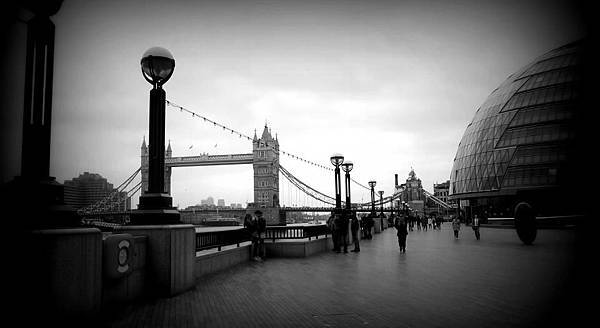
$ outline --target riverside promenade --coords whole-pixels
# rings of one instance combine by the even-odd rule
[[[135,303],[103,315],[99,325],[113,327],[530,327],[577,326],[581,318],[575,312],[582,301],[579,288],[583,283],[575,273],[578,236],[576,230],[539,230],[537,239],[533,246],[522,245],[513,229],[482,228],[481,240],[477,241],[470,227],[462,226],[459,239],[455,240],[449,223],[443,223],[442,230],[414,231],[408,235],[406,254],[399,253],[395,229],[387,229],[370,240],[361,240],[361,253],[337,254],[333,252],[325,252],[305,258],[272,258],[262,262],[249,262],[199,280],[195,288],[175,297]]]

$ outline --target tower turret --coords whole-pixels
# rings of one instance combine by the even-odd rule
[[[166,158],[171,158],[172,156],[172,150],[170,142],[170,139],[168,145],[166,152]]]

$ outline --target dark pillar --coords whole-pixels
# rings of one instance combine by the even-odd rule
[[[149,183],[148,192],[158,194],[165,193],[164,187],[165,145],[164,147],[165,137],[165,103],[166,93],[161,87],[153,88],[150,92],[150,106],[149,129],[151,132],[149,138]]]
[[[351,196],[350,185],[351,179],[350,181],[350,176],[349,172],[346,172],[345,177],[346,196],[346,209],[350,210],[351,208]]]
[[[375,207],[374,200],[375,202],[374,190],[374,186],[372,186],[371,189],[371,195],[372,211],[372,215],[375,215]]]
[[[28,215],[17,224],[28,229],[78,226],[80,221],[73,209],[64,204],[64,187],[49,175],[51,135],[54,47],[55,26],[49,17],[55,14],[60,8],[62,1],[49,1],[41,3],[32,3],[25,6],[36,15],[27,22],[27,30],[23,122],[23,135],[21,161],[21,174],[12,181],[3,186],[2,199],[18,212],[28,208]]]
[[[336,210],[342,209],[341,208],[341,181],[340,170],[339,165],[336,165],[334,170],[335,174],[335,183],[336,203]]]

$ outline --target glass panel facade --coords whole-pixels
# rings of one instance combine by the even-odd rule
[[[575,138],[575,132],[570,123],[576,114],[577,105],[579,98],[580,78],[577,66],[580,62],[581,54],[580,43],[572,43],[545,54],[513,74],[497,88],[490,95],[477,111],[473,119],[467,127],[457,149],[450,180],[450,195],[459,197],[463,194],[498,191],[503,188],[514,188],[538,186],[550,186],[557,183],[556,176],[560,169],[560,163],[567,160],[564,144]]]

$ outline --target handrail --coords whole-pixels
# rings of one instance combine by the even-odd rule
[[[238,248],[241,242],[251,241],[251,236],[246,228],[222,231],[196,232],[196,251],[198,251],[216,248],[220,251],[222,247],[236,244]],[[326,225],[312,225],[310,226],[267,226],[265,234],[265,240],[270,240],[274,241],[284,239],[308,239],[317,238],[322,235],[326,236],[331,233]]]

